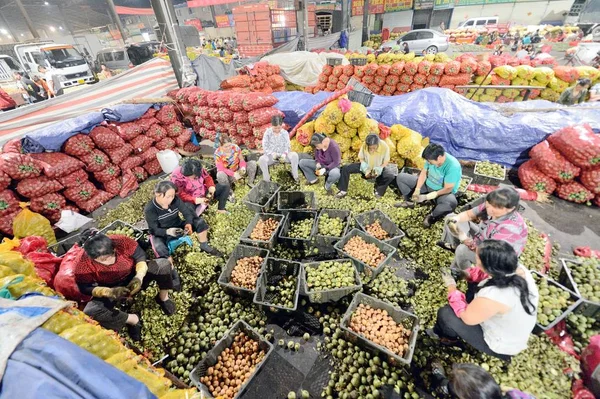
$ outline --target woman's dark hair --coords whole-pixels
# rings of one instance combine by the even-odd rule
[[[186,159],[183,164],[181,168],[181,171],[183,175],[187,177],[192,176],[197,176],[197,177],[201,176],[202,170],[202,165],[200,161],[196,159]]]
[[[518,257],[512,246],[505,241],[488,239],[482,242],[477,249],[477,254],[485,270],[492,278],[487,281],[481,288],[490,287],[506,288],[511,287],[515,288],[519,291],[521,303],[526,313],[533,315],[535,311],[535,307],[531,301],[529,289],[526,280],[515,273],[518,266]]]
[[[87,229],[81,233],[81,243],[85,252],[92,259],[97,259],[98,257],[115,254],[114,245],[112,241],[109,237],[104,234],[100,233],[95,229]]]
[[[511,208],[515,208],[518,206],[520,199],[518,192],[512,187],[503,187],[490,192],[486,197],[486,202],[490,203],[494,207],[510,209]]]
[[[271,119],[271,125],[276,126],[281,126],[283,123],[283,117],[280,115],[273,115]]]
[[[170,190],[175,190],[176,193],[177,191],[177,186],[172,182],[168,180],[165,180],[158,182],[155,187],[154,192],[156,194],[160,194],[164,195]]]
[[[440,145],[436,144],[430,144],[423,150],[422,154],[422,158],[428,161],[434,161],[438,159],[438,157],[442,156],[446,153],[445,152],[444,148]]]
[[[370,134],[366,137],[365,142],[367,146],[379,145],[380,139],[377,134]]]
[[[457,397],[461,399],[502,399],[503,395],[499,385],[490,374],[478,365],[466,363],[455,363],[450,374],[449,390]]]
[[[588,78],[581,78],[577,80],[577,85],[580,86],[587,86],[591,85],[591,80]]]
[[[311,146],[314,147],[318,144],[321,144],[324,140],[326,137],[324,134],[320,133],[314,133],[311,138],[310,143]]]
[[[224,134],[222,132],[219,138],[220,145],[226,144],[227,143],[231,143],[232,141],[231,137],[228,134]]]

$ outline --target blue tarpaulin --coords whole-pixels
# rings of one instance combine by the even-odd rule
[[[542,100],[534,100],[525,102],[505,104],[483,103],[474,102],[452,91],[438,88],[429,88],[399,96],[375,96],[368,110],[370,117],[389,126],[396,124],[402,124],[430,138],[432,142],[443,145],[448,152],[462,160],[487,160],[510,166],[518,165],[527,159],[529,149],[544,139],[550,134],[564,127],[576,124],[588,123],[595,129],[600,129],[600,111],[596,109],[592,110],[584,110],[590,103],[554,111],[543,111],[562,107],[558,104]],[[280,92],[274,94],[280,101],[274,106],[285,113],[285,122],[293,126],[316,105],[332,94],[321,92],[315,95],[301,92]],[[529,110],[526,112],[508,112],[515,110]]]

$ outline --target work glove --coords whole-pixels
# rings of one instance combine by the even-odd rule
[[[207,198],[199,197],[195,199],[195,203],[196,205],[205,204],[209,201],[208,200]]]
[[[415,190],[415,194],[414,192],[411,198],[411,201],[414,202],[419,202],[420,200],[420,195],[419,195],[417,190]]]
[[[322,165],[321,164],[317,162],[315,166],[315,168],[316,170],[321,169]]]
[[[456,282],[449,270],[443,270],[442,273],[442,279],[446,287],[455,286],[456,286]]]
[[[132,296],[139,292],[141,288],[143,280],[148,270],[148,266],[145,261],[141,261],[135,264],[136,275],[128,285],[127,288],[131,290],[130,295]]]
[[[427,201],[428,200],[433,200],[437,198],[438,197],[438,193],[435,191],[433,192],[431,192],[425,195]]]
[[[117,287],[110,288],[106,287],[95,287],[92,292],[92,296],[100,298],[106,298],[115,301],[122,298],[127,297],[130,293],[130,291],[127,287]]]
[[[241,168],[240,167],[239,172],[241,176],[245,176],[247,171],[246,172],[246,168]]]
[[[383,170],[383,167],[374,167],[373,170],[373,175],[376,177],[380,176]]]
[[[234,176],[234,178],[236,181],[241,179],[242,177],[242,176],[239,172],[235,172],[233,178]]]
[[[459,215],[453,214],[449,214],[444,218],[446,222],[446,223],[451,224],[449,223],[457,224],[459,223],[458,216]]]
[[[315,174],[318,176],[322,176],[326,173],[326,169],[324,168],[320,168],[315,171]]]
[[[184,227],[185,233],[188,235],[192,235],[193,233],[192,225],[190,224],[186,224]]]
[[[167,235],[174,237],[179,237],[183,235],[184,233],[184,231],[180,228],[170,228],[166,230]]]
[[[130,282],[127,286],[127,289],[130,290],[130,295],[132,296],[136,294],[136,293],[140,291],[142,284],[142,279],[141,279],[136,275]]]

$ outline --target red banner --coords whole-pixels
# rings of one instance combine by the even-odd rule
[[[218,28],[222,28],[229,27],[230,25],[230,21],[228,15],[216,15],[215,17],[216,25]]]
[[[385,12],[385,0],[371,0],[369,3],[369,14],[381,14]],[[352,0],[351,7],[352,15],[355,16],[363,15],[364,0]]]
[[[115,9],[117,14],[129,15],[154,15],[153,9],[151,8],[135,8],[131,7],[115,6]]]
[[[243,0],[192,0],[188,0],[187,3],[188,8],[204,7],[208,7],[214,5],[226,4],[233,3],[244,3],[247,1]]]
[[[187,20],[183,23],[186,25],[195,26],[198,31],[202,31],[203,28],[200,20],[198,19],[189,19],[191,20]]]

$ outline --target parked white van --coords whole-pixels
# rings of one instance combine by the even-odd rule
[[[458,27],[463,28],[475,28],[479,27],[484,28],[488,28],[489,25],[496,25],[499,23],[499,19],[496,15],[495,17],[484,17],[470,18],[465,21],[459,23]]]

